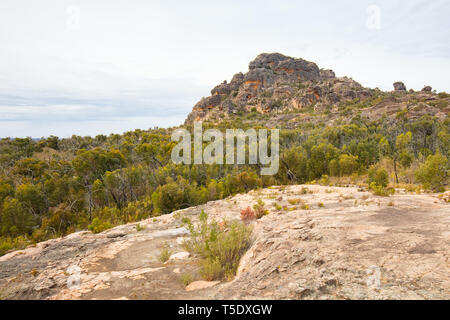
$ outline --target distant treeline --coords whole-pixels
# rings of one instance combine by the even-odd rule
[[[439,121],[431,116],[425,116],[415,121],[410,121],[400,112],[395,118],[388,121],[367,122],[355,117],[351,123],[332,126],[306,124],[300,128],[280,131],[280,169],[275,176],[259,176],[259,165],[174,165],[171,160],[171,150],[177,143],[170,140],[172,129],[135,130],[122,135],[114,134],[107,136],[85,137],[73,136],[64,140],[54,136],[38,139],[27,138],[1,139],[0,147],[0,254],[14,248],[88,228],[96,233],[115,225],[130,222],[200,204],[257,188],[280,184],[296,184],[319,180],[324,183],[330,177],[353,176],[356,180],[363,178],[371,188],[382,193],[379,188],[384,188],[389,184],[420,184],[431,190],[444,190],[448,183],[450,136],[450,120]],[[224,129],[228,126],[245,129],[245,124],[223,122],[217,127]]]

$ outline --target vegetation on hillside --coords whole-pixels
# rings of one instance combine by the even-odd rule
[[[100,135],[93,137],[73,136],[64,140],[53,136],[38,140],[27,138],[3,138],[0,142],[0,254],[35,242],[57,237],[79,230],[88,229],[94,232],[100,232],[113,226],[167,213],[257,188],[280,184],[295,184],[313,181],[327,181],[328,177],[350,176],[355,181],[363,181],[376,193],[389,195],[388,184],[420,184],[425,188],[437,191],[445,190],[449,177],[450,120],[439,121],[428,114],[413,122],[400,114],[394,119],[367,122],[355,116],[351,122],[330,126],[320,123],[304,123],[296,129],[284,129],[280,131],[280,168],[276,176],[259,176],[259,165],[176,165],[170,160],[171,150],[177,143],[170,140],[172,129],[136,130],[122,134]],[[232,122],[223,121],[213,126],[220,129],[233,128],[246,128],[251,125],[237,119]]]

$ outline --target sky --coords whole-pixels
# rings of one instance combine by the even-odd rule
[[[401,80],[409,88],[419,90],[428,84],[438,91],[450,91],[450,0],[374,1],[349,0],[295,1],[272,0],[246,1],[229,1],[73,0],[0,0],[0,137],[40,137],[52,135],[63,137],[118,133],[130,130],[181,125],[196,102],[209,94],[211,89],[237,72],[246,72],[250,61],[262,52],[277,52],[315,62],[320,67],[334,70],[337,76],[348,76],[368,87],[392,91],[392,83]]]

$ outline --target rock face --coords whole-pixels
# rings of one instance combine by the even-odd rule
[[[321,69],[314,63],[303,59],[290,57],[277,53],[262,53],[250,62],[248,73],[236,73],[228,84],[227,80],[213,88],[210,96],[202,98],[195,106],[186,119],[185,124],[190,124],[194,121],[208,121],[217,122],[238,117],[254,111],[270,118],[266,124],[267,126],[280,125],[280,118],[287,114],[313,113],[315,117],[307,118],[290,119],[288,126],[294,126],[309,121],[313,122],[317,121],[330,122],[340,117],[349,122],[358,112],[346,113],[347,106],[356,103],[369,120],[377,120],[385,114],[394,114],[406,108],[409,100],[419,100],[427,106],[419,112],[412,111],[407,114],[412,119],[420,117],[423,112],[442,118],[448,115],[445,105],[450,102],[450,98],[445,98],[446,101],[432,101],[440,99],[437,95],[431,93],[431,87],[427,86],[420,92],[407,92],[403,82],[394,82],[394,93],[399,92],[404,94],[394,96],[392,92],[383,92],[378,89],[365,88],[357,82],[347,77],[337,77],[332,70]],[[434,108],[434,104],[441,106],[441,110]],[[386,107],[382,112],[380,106]],[[316,116],[321,114],[322,118]]]
[[[211,96],[202,98],[194,107],[187,119],[186,124],[198,120],[208,119],[215,116],[234,114],[243,110],[249,110],[254,108],[261,113],[267,113],[288,108],[299,109],[314,105],[319,102],[328,105],[334,105],[360,97],[361,98],[371,96],[371,92],[364,89],[361,85],[349,78],[337,78],[332,70],[321,69],[314,63],[298,58],[293,58],[277,53],[262,53],[249,63],[249,70],[246,74],[239,73],[234,75],[230,83],[224,82],[211,90]]]
[[[136,223],[125,225],[97,234],[85,231],[75,233],[63,238],[49,240],[23,250],[15,251],[0,257],[0,298],[6,299],[269,299],[450,299],[449,257],[449,244],[450,205],[447,194],[440,197],[436,194],[413,194],[400,190],[391,197],[378,197],[355,187],[342,188],[312,185],[275,187],[237,195],[229,199],[216,201],[139,222],[142,229],[136,231]],[[260,198],[270,213],[253,222],[252,245],[241,260],[236,278],[228,282],[203,281],[200,276],[198,257],[186,255],[178,241],[186,236],[186,229],[180,227],[183,218],[188,217],[195,224],[202,209],[215,221],[239,219],[240,210],[256,203]],[[162,263],[158,257],[165,247],[178,258]],[[181,277],[189,273],[194,281],[185,288]],[[299,205],[292,205],[292,198],[309,205],[309,210],[302,210]],[[287,210],[278,210],[274,205],[285,206]]]
[[[306,61],[306,60],[287,57],[278,53],[267,54],[266,52],[257,56],[249,65],[249,74],[264,74],[276,80],[286,81],[295,81],[320,80],[320,73],[319,69],[315,63]]]

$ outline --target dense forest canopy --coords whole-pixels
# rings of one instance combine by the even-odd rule
[[[99,135],[95,137],[74,136],[64,139],[52,136],[38,140],[27,138],[5,138],[0,141],[0,214],[1,252],[72,232],[88,228],[94,232],[99,232],[112,226],[166,213],[249,190],[279,184],[292,184],[312,182],[328,183],[334,177],[350,176],[354,183],[366,183],[373,188],[386,188],[390,182],[393,186],[419,184],[428,189],[443,191],[448,183],[448,169],[450,130],[450,120],[439,121],[434,117],[426,115],[415,121],[410,121],[400,113],[393,122],[379,121],[367,123],[355,117],[350,123],[330,126],[307,123],[296,129],[281,129],[280,134],[280,169],[275,176],[259,176],[259,165],[174,165],[170,158],[172,148],[177,144],[170,139],[173,129],[134,130],[123,134]],[[254,123],[247,123],[240,118],[216,124],[206,122],[206,127],[214,127],[223,130],[232,125],[245,129]]]

